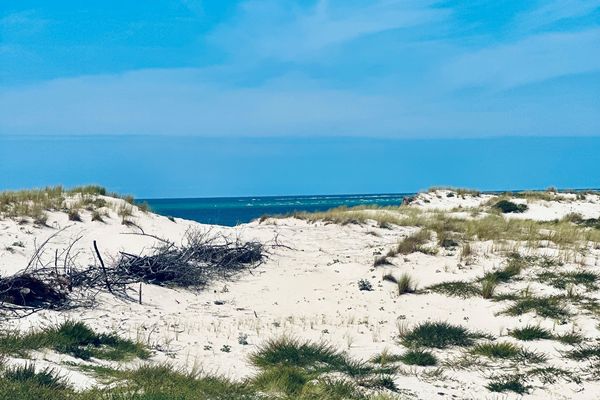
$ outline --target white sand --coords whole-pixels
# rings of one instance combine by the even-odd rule
[[[596,320],[588,316],[577,316],[564,326],[529,314],[519,317],[495,316],[508,304],[476,298],[463,299],[435,294],[397,295],[393,284],[380,280],[384,272],[392,272],[397,276],[408,271],[418,282],[420,287],[444,281],[472,279],[501,264],[502,257],[485,251],[490,243],[479,243],[473,246],[482,250],[471,265],[460,265],[458,252],[443,251],[435,256],[418,253],[395,257],[393,266],[372,267],[375,255],[384,253],[416,228],[409,227],[379,228],[374,223],[368,226],[310,223],[293,219],[272,220],[262,224],[255,222],[232,228],[203,225],[179,219],[173,222],[167,218],[135,210],[134,221],[147,232],[179,242],[188,228],[193,227],[271,243],[275,237],[289,248],[275,247],[265,263],[229,282],[216,282],[200,293],[143,285],[143,305],[118,300],[105,293],[97,308],[58,312],[47,311],[5,324],[23,329],[48,325],[68,318],[84,321],[98,331],[115,331],[122,336],[142,340],[157,350],[152,360],[166,360],[189,368],[196,366],[234,378],[242,378],[254,373],[245,357],[267,338],[287,335],[314,340],[325,340],[361,359],[367,359],[385,348],[397,354],[405,350],[398,342],[398,326],[411,326],[425,320],[442,320],[486,332],[507,341],[517,341],[506,335],[508,329],[538,323],[557,333],[565,333],[575,329],[592,338],[600,337]],[[146,251],[156,244],[153,238],[126,234],[137,231],[122,224],[114,211],[105,223],[91,221],[91,213],[83,212],[83,222],[70,222],[65,213],[49,213],[49,227],[41,228],[0,219],[0,274],[5,275],[15,273],[26,265],[34,250],[34,243],[39,244],[59,229],[69,226],[47,246],[45,257],[53,257],[55,249],[62,250],[74,237],[83,236],[76,246],[79,264],[94,262],[92,241],[96,239],[106,259],[122,250],[133,253]],[[408,390],[414,398],[470,398],[477,399],[520,398],[512,394],[496,394],[485,389],[486,377],[502,371],[444,370],[443,377],[428,377],[423,373],[433,368],[405,367],[407,373],[396,376],[397,387]],[[577,212],[588,218],[600,218],[600,199],[595,195],[585,199],[566,202],[529,202],[529,212],[513,217],[546,220],[560,218],[570,212]],[[537,385],[524,399],[598,399],[600,384],[587,382],[579,384],[560,382],[552,385]],[[426,209],[449,209],[477,207],[491,197],[447,197],[446,191],[418,195],[417,204]],[[565,362],[559,352],[569,347],[554,341],[521,342],[528,348],[548,354],[548,365],[577,368],[577,364]],[[77,387],[87,387],[95,382],[89,376],[61,367]],[[70,357],[47,353],[36,355],[47,364],[54,364]],[[361,279],[370,279],[375,291],[359,291],[356,282]],[[587,258],[588,267],[597,268],[600,251],[594,250]],[[440,358],[457,357],[459,349],[435,351]],[[248,335],[248,346],[237,343],[240,334]],[[531,287],[541,293],[552,293],[553,288]],[[220,351],[224,344],[231,347],[230,353]]]

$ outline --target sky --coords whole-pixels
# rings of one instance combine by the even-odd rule
[[[87,153],[83,146],[102,147],[108,137],[121,147],[146,141],[177,146],[169,156],[152,153],[154,158],[181,164],[176,155],[192,145],[200,157],[208,147],[216,158],[226,158],[231,145],[244,146],[244,140],[259,139],[261,150],[250,162],[266,170],[280,155],[274,151],[302,140],[311,140],[340,165],[361,157],[360,148],[346,154],[348,143],[392,143],[379,150],[382,160],[400,156],[392,151],[417,140],[425,152],[427,143],[444,144],[448,152],[439,156],[449,164],[466,140],[473,140],[475,153],[483,153],[500,138],[519,146],[533,143],[527,138],[544,138],[546,147],[555,145],[551,138],[571,138],[583,147],[569,147],[573,161],[585,156],[600,131],[600,0],[501,1],[323,0],[178,0],[80,2],[73,0],[0,0],[0,147],[0,188],[43,183],[42,160],[34,160],[41,169],[15,175],[15,159],[6,155],[8,147],[25,155],[33,137],[41,144],[53,138],[73,151]],[[176,195],[230,195],[271,193],[281,189],[293,194],[311,189],[256,182],[248,188],[242,184],[242,175],[232,175],[232,187],[200,187],[170,192]],[[132,179],[124,184],[144,196],[167,193],[170,180],[160,181],[153,190]],[[424,183],[439,180],[433,166],[423,163],[423,170],[414,178]],[[337,190],[360,192],[363,186],[338,188],[334,182],[324,182],[318,189],[325,193]],[[492,186],[521,184],[534,187],[540,182],[515,180],[480,181]],[[79,183],[78,171],[68,168],[53,180]],[[403,191],[411,185],[400,182],[373,186],[388,192]],[[588,174],[588,181],[571,180],[589,187],[598,183],[599,173]],[[179,173],[192,182],[193,157]],[[321,174],[304,169],[304,181],[324,179]],[[111,175],[100,182],[114,187],[122,178]],[[498,163],[511,159],[511,150],[493,157]],[[216,168],[210,178],[220,182],[227,177]],[[444,181],[452,185],[462,180],[448,172]],[[373,177],[377,171],[367,165],[365,173]],[[301,146],[305,158],[313,151]],[[244,170],[239,160],[228,161]],[[125,165],[125,160],[115,159],[116,165]]]

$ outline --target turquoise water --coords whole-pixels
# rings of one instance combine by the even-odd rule
[[[162,215],[183,218],[209,224],[231,226],[252,221],[264,215],[278,215],[291,213],[297,211],[322,211],[341,206],[374,205],[385,206],[400,205],[404,197],[411,194],[370,194],[368,195],[326,195],[304,196],[243,197],[219,198],[153,199],[140,199],[139,202],[146,201],[150,206],[152,211]]]

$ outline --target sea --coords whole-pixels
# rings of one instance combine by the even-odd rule
[[[291,213],[304,211],[308,212],[323,211],[342,206],[350,207],[364,205],[392,206],[401,204],[404,197],[414,195],[411,193],[404,193],[400,194],[374,194],[352,195],[317,195],[249,197],[197,198],[140,199],[137,202],[147,202],[153,212],[166,216],[182,218],[196,221],[201,223],[231,226],[250,222],[262,216],[286,215]]]

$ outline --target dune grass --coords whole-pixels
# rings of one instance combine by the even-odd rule
[[[424,289],[449,296],[464,298],[479,296],[481,295],[481,290],[472,283],[464,281],[449,281],[429,286]]]
[[[122,199],[129,203],[133,203],[133,197],[120,195],[116,193],[109,193],[105,188],[95,185],[87,185],[67,189],[61,186],[49,186],[44,188],[36,189],[0,192],[0,218],[29,218],[36,224],[45,225],[47,220],[46,211],[64,211],[68,213],[70,221],[80,221],[79,209],[85,209],[91,211],[107,206],[106,201],[98,196],[108,196]],[[70,201],[68,205],[67,198],[75,198],[75,202]]]
[[[402,344],[408,347],[419,347],[446,348],[452,346],[458,346],[462,347],[471,346],[476,338],[482,337],[482,335],[470,332],[469,330],[461,326],[450,324],[446,322],[423,322],[402,335],[401,340]]]
[[[517,300],[509,307],[502,312],[508,315],[515,316],[523,315],[528,312],[533,312],[541,317],[562,320],[570,316],[571,314],[565,305],[562,297],[556,296],[539,297],[529,296]]]
[[[414,280],[409,274],[405,273],[400,276],[400,278],[396,281],[398,291],[398,295],[400,295],[410,293],[414,293],[416,290],[416,284]]]
[[[408,365],[425,366],[433,366],[437,365],[437,359],[433,353],[429,351],[422,349],[413,349],[407,351],[400,356],[399,360]]]
[[[597,290],[598,288],[597,282],[600,280],[600,276],[595,273],[587,271],[580,271],[560,272],[546,271],[536,275],[540,282],[546,283],[558,289],[565,289],[570,285],[581,285],[585,286],[587,290]]]
[[[50,327],[39,331],[23,334],[16,332],[7,332],[0,334],[0,354],[12,354],[22,356],[26,356],[28,352],[32,350],[49,349],[83,359],[95,358],[118,361],[127,360],[135,357],[144,358],[149,357],[149,352],[139,343],[120,338],[114,334],[98,334],[81,322],[67,321],[59,325]]]
[[[525,386],[524,377],[520,375],[503,375],[493,378],[486,386],[490,391],[495,392],[505,392],[509,391],[514,392],[518,394],[524,394],[529,391],[529,387]]]
[[[517,328],[511,331],[510,335],[518,339],[523,341],[527,341],[547,339],[553,339],[554,337],[550,331],[546,329],[539,326],[532,325],[528,325],[522,328]]]
[[[481,343],[474,346],[471,350],[472,354],[483,356],[493,359],[506,359],[518,361],[536,362],[542,362],[546,360],[546,357],[540,354],[526,350],[515,344],[507,342],[490,342],[488,343]]]

